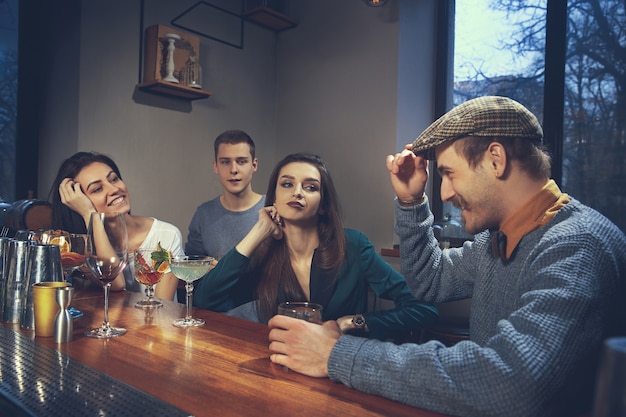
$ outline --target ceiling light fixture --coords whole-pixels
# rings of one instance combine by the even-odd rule
[[[387,0],[363,0],[364,3],[371,7],[380,7],[384,6],[387,2]]]

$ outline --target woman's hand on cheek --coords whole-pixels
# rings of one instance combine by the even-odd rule
[[[268,217],[271,221],[271,225],[272,231],[271,236],[275,239],[280,240],[283,236],[283,221],[280,216],[275,206],[269,206],[265,208],[265,212]]]
[[[91,201],[83,192],[79,183],[74,182],[71,178],[66,178],[61,183],[59,187],[59,193],[63,204],[79,214],[84,218],[88,218],[91,213],[96,211]]]

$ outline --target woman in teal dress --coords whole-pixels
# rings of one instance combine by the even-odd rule
[[[198,284],[194,294],[194,302],[196,306],[265,323],[276,313],[278,304],[285,301],[308,301],[323,305],[323,320],[336,320],[342,331],[380,339],[401,339],[409,332],[419,333],[421,329],[434,323],[439,315],[435,307],[418,301],[411,295],[403,277],[377,254],[372,244],[364,234],[355,230],[343,228],[337,194],[330,175],[323,161],[316,155],[304,153],[290,154],[277,164],[270,177],[265,206],[260,212],[257,223],[235,248],[228,252]],[[381,298],[394,301],[394,308],[387,310],[368,311],[368,292],[370,288]]]

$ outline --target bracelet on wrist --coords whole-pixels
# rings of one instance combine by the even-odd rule
[[[424,193],[420,199],[404,200],[402,200],[398,198],[398,201],[402,207],[410,207],[415,206],[421,204],[425,201],[426,197],[426,196]]]

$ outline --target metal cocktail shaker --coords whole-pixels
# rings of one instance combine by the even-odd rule
[[[8,260],[9,244],[12,239],[7,237],[0,237],[0,320],[3,314],[4,308],[4,303],[6,283],[8,272]]]
[[[4,287],[4,303],[3,308],[2,321],[10,323],[19,323],[23,305],[22,303],[23,299],[26,277],[26,273],[28,250],[31,242],[22,240],[11,240],[9,243],[8,260],[8,269]]]
[[[24,291],[22,295],[22,312],[20,318],[20,327],[32,330],[35,326],[35,322],[33,300],[33,284],[48,281],[59,282],[63,281],[63,272],[60,254],[60,249],[58,245],[48,244],[32,244],[29,248]]]

